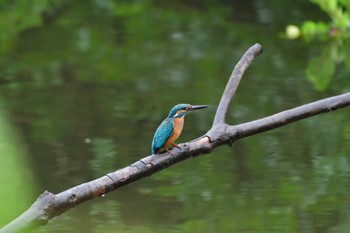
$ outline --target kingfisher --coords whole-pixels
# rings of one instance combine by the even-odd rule
[[[152,143],[152,154],[158,153],[162,148],[166,151],[172,155],[171,151],[166,148],[170,145],[174,147],[180,148],[179,146],[173,143],[180,135],[182,131],[184,123],[184,118],[186,114],[192,111],[207,108],[207,105],[200,105],[180,104],[176,104],[170,111],[167,117],[158,127],[154,135]]]

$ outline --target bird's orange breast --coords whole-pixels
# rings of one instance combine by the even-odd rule
[[[180,117],[182,118],[174,118],[173,123],[173,131],[172,133],[165,143],[164,146],[165,147],[169,145],[175,141],[180,135],[183,129],[184,121],[184,117]]]

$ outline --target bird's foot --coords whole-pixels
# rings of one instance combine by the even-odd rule
[[[165,147],[163,147],[165,151],[172,155],[174,155],[170,150]],[[181,149],[181,147],[173,143],[171,143],[172,146],[178,148],[180,151]]]
[[[173,154],[169,149],[165,148],[164,148],[170,155],[174,155]]]
[[[171,143],[172,146],[177,148],[181,150],[181,147],[173,143]]]

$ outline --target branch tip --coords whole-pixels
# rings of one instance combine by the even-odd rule
[[[219,124],[224,124],[225,120],[228,110],[229,106],[238,87],[240,81],[245,71],[251,63],[255,57],[262,53],[263,49],[259,43],[256,43],[248,49],[242,57],[234,68],[234,69],[225,88],[224,92],[221,98],[213,123],[213,127]]]

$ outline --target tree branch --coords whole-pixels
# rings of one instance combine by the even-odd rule
[[[212,149],[217,146],[225,144],[231,145],[239,139],[277,128],[294,122],[303,119],[316,115],[333,111],[345,107],[350,106],[350,93],[346,93],[344,94],[335,96],[324,99],[307,104],[288,110],[260,119],[237,125],[223,125],[213,126],[213,128],[209,130],[207,134],[211,141],[213,145]]]
[[[275,114],[274,115],[257,120],[235,126],[230,126],[229,130],[235,129],[239,134],[241,138],[256,134],[263,132],[286,125],[299,120],[313,116],[318,114],[330,112],[338,109],[346,107],[350,105],[350,93],[346,93],[338,96],[331,97],[298,107]]]
[[[251,63],[255,57],[261,54],[263,50],[261,45],[259,44],[255,44],[247,50],[235,67],[232,73],[226,86],[223,94],[219,104],[217,110],[215,117],[214,116],[213,126],[215,125],[224,124],[228,109],[241,79],[242,78],[245,71]]]
[[[173,156],[167,153],[156,155],[148,156],[126,167],[110,173],[102,177],[86,183],[81,184],[58,194],[53,194],[46,191],[36,200],[30,208],[17,218],[7,225],[0,229],[0,233],[8,233],[29,231],[47,223],[50,219],[61,214],[78,205],[87,201],[103,195],[125,185],[153,174],[172,165],[184,160],[210,152],[215,148],[221,145],[229,145],[241,138],[260,133],[269,130],[318,114],[333,111],[350,105],[350,93],[328,98],[288,110],[257,120],[237,125],[232,126],[225,124],[225,119],[229,105],[245,70],[255,57],[261,53],[262,49],[261,45],[256,44],[247,51],[236,66],[229,80],[224,93],[221,99],[212,127],[205,135],[191,142],[180,144],[180,149],[176,148],[172,150]]]

